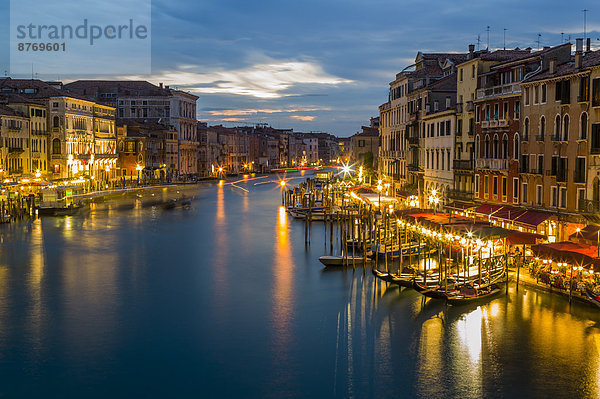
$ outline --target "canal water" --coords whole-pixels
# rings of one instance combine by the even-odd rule
[[[79,397],[320,398],[383,398],[600,397],[600,311],[584,304],[570,304],[563,298],[511,285],[509,294],[482,306],[448,307],[442,302],[424,299],[420,294],[380,283],[366,270],[324,270],[316,258],[325,253],[323,225],[313,224],[310,247],[305,247],[303,225],[280,210],[281,194],[276,178],[266,177],[228,185],[206,185],[192,190],[196,197],[190,209],[165,210],[141,206],[138,200],[135,207],[102,205],[82,215],[42,219],[0,226],[0,397]]]

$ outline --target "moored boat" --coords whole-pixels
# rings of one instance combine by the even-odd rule
[[[590,302],[599,307],[600,307],[600,295],[595,295],[593,291],[587,288],[585,290],[585,294],[586,294]]]
[[[358,264],[358,262],[363,262],[363,257],[343,256],[319,256],[319,261],[326,267],[342,266],[346,265],[350,266],[353,264]]]
[[[463,286],[457,294],[447,298],[447,302],[452,305],[465,305],[478,302],[487,300],[492,297],[498,294],[502,291],[498,284],[492,284],[484,288],[478,289],[467,285]]]

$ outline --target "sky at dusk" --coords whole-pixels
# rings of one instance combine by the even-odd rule
[[[401,69],[412,63],[417,52],[466,52],[469,43],[477,44],[479,34],[482,48],[487,46],[486,26],[490,25],[489,44],[491,49],[503,47],[503,29],[506,28],[506,48],[536,47],[539,33],[541,45],[558,45],[565,40],[583,37],[583,9],[587,9],[587,29],[593,48],[600,48],[600,3],[592,1],[430,1],[426,2],[375,0],[276,1],[206,0],[201,1],[153,0],[152,5],[152,74],[139,74],[96,76],[71,76],[67,71],[59,78],[65,82],[78,78],[102,78],[143,79],[190,91],[200,96],[198,103],[198,118],[211,124],[233,125],[268,123],[277,128],[292,128],[296,131],[325,131],[341,136],[352,135],[378,113],[377,106],[387,101],[387,85]],[[6,37],[6,21],[1,21],[0,36]],[[36,76],[41,79],[53,80],[58,76]],[[0,50],[0,62],[5,54]]]

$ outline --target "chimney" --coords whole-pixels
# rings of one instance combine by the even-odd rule
[[[163,83],[161,82],[160,81],[159,86],[162,90],[163,86]]]
[[[468,59],[473,59],[474,52],[475,48],[475,45],[470,43],[468,47],[469,53]]]
[[[575,69],[580,69],[582,65],[582,57],[583,43],[583,39],[581,38],[577,38],[576,41],[576,49],[574,59]]]
[[[591,50],[591,39],[589,38],[587,38],[586,43],[586,53],[590,52]]]
[[[553,75],[555,72],[556,62],[556,58],[550,58],[549,61],[549,74]]]

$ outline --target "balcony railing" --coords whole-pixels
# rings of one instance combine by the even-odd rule
[[[583,213],[600,213],[600,201],[595,200],[579,199],[578,202],[578,210]]]
[[[472,201],[473,199],[473,194],[474,193],[470,192],[455,190],[448,190],[447,193],[447,197],[452,200],[467,201]]]
[[[504,127],[508,126],[509,122],[508,120],[501,119],[495,120],[497,119],[494,119],[490,120],[483,120],[481,124],[482,128],[491,128]]]
[[[476,168],[479,169],[504,170],[508,169],[508,159],[483,159],[476,159]]]
[[[473,161],[471,160],[453,160],[453,169],[456,170],[468,170],[472,171],[473,169]]]
[[[497,96],[503,95],[516,94],[521,94],[521,88],[519,83],[513,83],[511,84],[502,85],[486,88],[478,89],[476,98],[478,99]]]
[[[520,173],[526,174],[539,175],[543,175],[543,169],[539,169],[535,167],[530,167],[530,168],[521,166],[523,167],[520,168]]]

